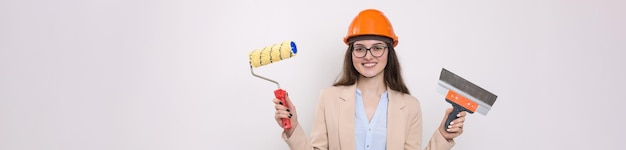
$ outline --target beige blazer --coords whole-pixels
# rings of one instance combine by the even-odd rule
[[[283,132],[283,138],[292,150],[355,150],[355,132],[354,128],[356,89],[356,85],[350,86],[335,86],[322,90],[319,98],[319,102],[315,114],[311,131],[310,142],[300,126],[295,126],[295,130],[289,138]],[[417,150],[421,149],[422,133],[422,117],[420,103],[415,97],[387,88],[389,98],[387,118],[388,117],[386,150]],[[444,150],[451,149],[455,141],[448,142],[437,129],[425,149]]]

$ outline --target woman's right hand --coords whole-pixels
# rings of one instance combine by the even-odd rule
[[[298,125],[296,109],[294,105],[291,102],[289,97],[286,93],[285,100],[289,107],[285,107],[284,105],[279,99],[275,98],[274,97],[273,102],[275,105],[276,112],[275,113],[275,119],[278,124],[282,129],[283,127],[283,123],[282,118],[286,118],[291,120],[291,124],[292,128],[286,129],[284,131],[287,137],[290,137],[294,130]]]

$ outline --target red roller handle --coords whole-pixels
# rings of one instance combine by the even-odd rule
[[[289,108],[289,106],[287,102],[286,101],[286,91],[285,91],[281,89],[278,89],[274,91],[275,97],[280,100],[285,107]],[[283,128],[285,129],[289,129],[293,126],[291,126],[290,118],[282,118]]]

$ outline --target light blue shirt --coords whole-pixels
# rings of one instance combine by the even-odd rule
[[[358,88],[356,93],[355,122],[355,141],[357,150],[382,150],[386,149],[387,118],[388,94],[389,93],[385,92],[381,95],[379,103],[373,116],[371,122],[369,122],[366,114],[363,102],[363,98],[359,89]]]

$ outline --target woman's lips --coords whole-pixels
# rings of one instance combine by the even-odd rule
[[[377,63],[375,62],[371,62],[367,63],[363,63],[361,64],[367,68],[371,68],[375,66],[376,66]]]

